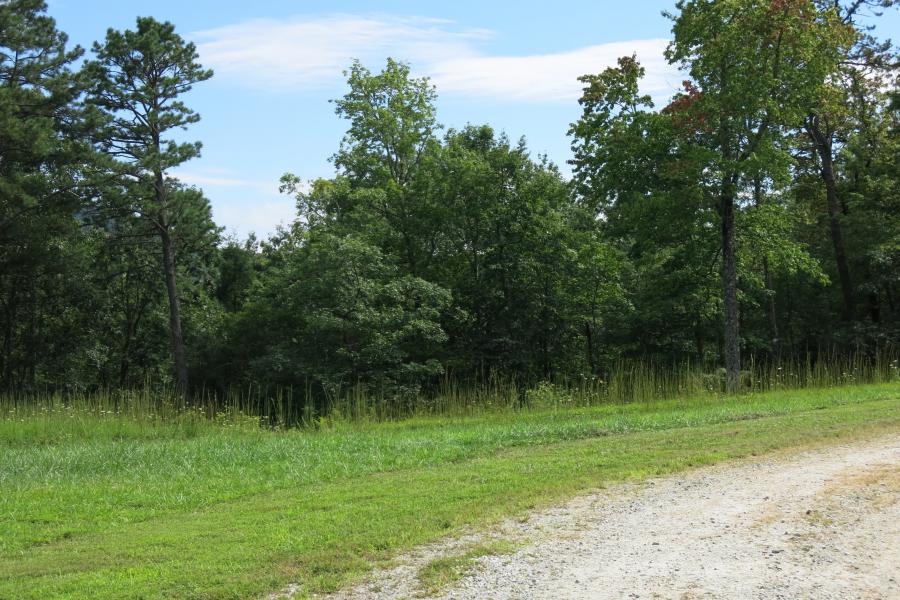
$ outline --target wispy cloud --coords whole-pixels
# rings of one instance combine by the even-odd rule
[[[225,200],[213,201],[213,211],[216,222],[224,225],[240,236],[244,236],[251,232],[255,232],[264,236],[273,234],[278,225],[288,225],[293,222],[296,217],[296,207],[293,198],[282,197],[269,200],[255,200],[250,207],[245,203]]]
[[[550,102],[570,101],[579,97],[581,89],[576,77],[586,73],[595,73],[614,64],[619,56],[636,53],[647,69],[644,91],[656,97],[668,96],[680,80],[675,69],[661,57],[667,41],[659,39],[626,41],[589,46],[558,53],[514,56],[489,55],[483,47],[494,36],[489,30],[459,28],[453,22],[412,17],[333,15],[277,21],[269,19],[249,21],[194,34],[202,61],[216,70],[218,76],[251,86],[285,90],[329,88],[341,82],[341,73],[353,57],[377,65],[388,56],[410,61],[415,71],[432,77],[440,93],[503,99],[507,101]]]
[[[463,56],[472,53],[472,44],[489,36],[490,32],[480,29],[453,29],[448,21],[410,17],[366,17],[350,15],[334,15],[314,18],[295,17],[287,20],[257,19],[194,34],[202,61],[215,69],[219,75],[277,88],[320,87],[340,80],[342,71],[352,58],[373,58],[391,55],[428,63],[454,56]]]
[[[201,187],[225,187],[232,188],[236,187],[249,188],[254,188],[261,191],[273,193],[277,191],[277,185],[270,182],[256,181],[217,175],[200,173],[188,171],[174,171],[170,174],[185,184]],[[207,169],[209,173],[221,172],[220,169],[211,170]]]
[[[169,173],[185,184],[201,187],[210,199],[215,221],[241,236],[246,235],[252,231],[265,235],[272,234],[278,224],[290,224],[296,216],[295,198],[278,193],[278,181],[267,181],[241,178],[226,169],[206,166],[191,170],[176,170]]]
[[[596,45],[561,53],[518,56],[477,56],[449,59],[431,64],[429,71],[439,90],[478,96],[493,96],[515,100],[544,101],[571,101],[580,97],[582,86],[576,78],[587,73],[597,73],[609,66],[615,65],[618,57],[636,54],[648,73],[643,83],[644,92],[655,96],[671,92],[678,79],[676,70],[666,63],[663,53],[668,41],[660,39],[651,39]]]

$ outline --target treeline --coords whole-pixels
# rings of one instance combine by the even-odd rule
[[[622,57],[617,66],[583,78],[582,117],[571,126],[573,179],[567,180],[554,165],[485,125],[443,130],[437,121],[434,87],[394,59],[376,74],[355,61],[346,73],[348,92],[333,102],[348,129],[333,160],[337,174],[308,184],[286,174],[281,189],[297,198],[297,219],[267,240],[224,238],[201,191],[172,178],[170,169],[198,155],[201,144],[175,142],[172,134],[200,118],[183,102],[185,92],[213,75],[170,24],[139,17],[135,30],[109,32],[86,58],[58,31],[42,0],[0,2],[0,389],[10,392],[172,386],[186,393],[274,387],[305,390],[302,397],[336,397],[353,387],[390,399],[416,398],[449,378],[465,382],[498,374],[521,384],[602,377],[621,359],[724,366],[723,387],[737,389],[741,365],[792,358],[822,351],[875,354],[900,341],[900,101],[895,50],[858,23],[863,11],[890,10],[895,1],[769,0],[686,0],[676,3],[668,59],[690,75],[681,92],[660,108],[639,92],[643,71],[637,57]]]

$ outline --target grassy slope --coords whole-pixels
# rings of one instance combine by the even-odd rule
[[[724,401],[702,400],[599,407],[579,410],[489,415],[461,420],[413,420],[395,424],[350,427],[320,432],[264,432],[203,426],[138,427],[112,419],[99,423],[75,416],[0,422],[0,598],[97,597],[239,598],[257,596],[292,581],[304,582],[307,590],[332,589],[399,551],[470,525],[485,525],[513,512],[560,499],[568,494],[618,480],[662,473],[773,449],[900,429],[900,384],[759,395]]]

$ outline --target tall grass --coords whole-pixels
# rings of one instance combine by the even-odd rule
[[[370,392],[364,385],[355,385],[332,397],[324,398],[306,389],[250,387],[221,394],[204,392],[187,399],[171,390],[148,385],[134,390],[115,389],[92,392],[0,395],[0,420],[11,420],[39,428],[40,422],[67,419],[71,428],[83,420],[94,424],[97,420],[109,422],[111,427],[139,427],[151,425],[178,429],[187,435],[212,423],[233,427],[262,426],[276,428],[299,426],[320,427],[342,422],[386,421],[419,416],[468,416],[494,412],[512,412],[529,409],[547,409],[651,401],[677,398],[722,397],[725,371],[708,369],[700,365],[663,366],[641,361],[621,361],[614,366],[607,377],[587,377],[540,382],[525,388],[516,379],[493,373],[476,381],[463,382],[449,377],[444,379],[433,394],[410,397],[391,397]],[[742,373],[742,388],[745,393],[811,388],[827,388],[850,385],[900,381],[900,361],[894,351],[872,355],[851,355],[831,354],[772,362],[751,362]]]

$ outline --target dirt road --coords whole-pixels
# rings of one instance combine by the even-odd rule
[[[620,486],[578,498],[561,507],[533,514],[526,520],[507,522],[496,531],[422,548],[400,560],[397,568],[373,574],[366,582],[335,597],[340,598],[395,598],[423,596],[419,569],[437,557],[459,555],[487,538],[514,539],[524,544],[515,553],[480,557],[467,575],[437,595],[447,599],[714,598],[900,599],[900,434],[867,441],[716,466],[633,485]]]

